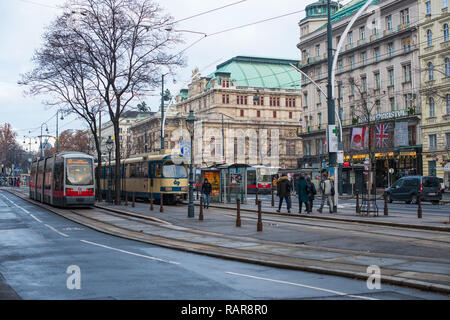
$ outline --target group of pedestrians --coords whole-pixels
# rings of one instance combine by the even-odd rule
[[[298,197],[299,205],[299,213],[302,213],[303,203],[305,206],[305,213],[311,214],[312,212],[313,202],[317,193],[316,187],[311,180],[311,177],[302,173],[299,178],[295,183],[295,191]],[[333,177],[329,177],[328,173],[323,173],[322,178],[319,184],[319,191],[322,197],[320,207],[317,211],[321,214],[326,201],[329,208],[329,212],[333,213],[334,201],[333,197],[335,192],[334,187]],[[291,201],[290,197],[294,188],[285,173],[277,180],[277,192],[279,199],[279,204],[277,212],[280,212],[284,200],[287,204],[288,213],[291,213]]]
[[[302,173],[299,178],[295,183],[295,191],[298,197],[299,205],[299,213],[302,213],[303,203],[305,206],[305,212],[311,215],[315,197],[317,193],[316,187],[312,181],[310,176]],[[329,212],[333,213],[334,201],[333,197],[335,192],[333,177],[329,177],[328,173],[323,173],[322,178],[319,184],[319,191],[321,195],[321,203],[320,207],[317,211],[321,214],[326,202],[329,208]],[[282,174],[280,178],[276,182],[277,194],[279,198],[279,204],[277,212],[281,212],[283,201],[286,201],[288,213],[291,213],[291,194],[294,190],[293,186],[286,174]],[[212,189],[211,183],[205,178],[201,188],[201,190],[203,197],[203,205],[205,209],[209,208]]]

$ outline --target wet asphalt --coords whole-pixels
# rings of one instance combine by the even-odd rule
[[[449,299],[449,296],[382,284],[380,289],[370,290],[364,281],[291,270],[287,270],[231,261],[167,249],[104,234],[75,223],[0,190],[0,299],[53,300],[101,299],[114,300],[230,300],[293,299],[354,299],[358,300],[381,299]],[[75,268],[79,273],[67,273]],[[74,275],[79,275],[79,282],[74,280]],[[79,283],[80,288],[72,288]]]

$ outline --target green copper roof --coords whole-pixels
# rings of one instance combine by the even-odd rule
[[[290,64],[296,65],[297,60],[269,58],[242,56],[237,56],[217,66],[216,71],[208,76],[208,78],[214,78],[218,79],[220,83],[222,77],[228,74],[231,81],[236,80],[236,86],[263,88],[301,89],[301,76]],[[211,86],[209,82],[208,87]]]
[[[332,24],[352,15],[356,13],[366,2],[371,0],[353,0],[348,3],[342,7],[336,12],[333,14],[331,14],[331,18]],[[379,0],[372,0],[372,5],[377,4]],[[318,30],[319,30],[326,27],[327,23],[324,24],[324,25],[317,29]]]

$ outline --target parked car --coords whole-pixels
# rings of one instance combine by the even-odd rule
[[[394,201],[405,201],[407,204],[412,203],[417,203],[418,196],[422,195],[421,201],[430,201],[434,204],[438,204],[441,199],[442,199],[441,184],[438,177],[430,176],[405,176],[396,181],[392,186],[386,189],[388,200],[391,204]]]

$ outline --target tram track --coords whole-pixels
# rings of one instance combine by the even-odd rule
[[[144,220],[136,217],[126,216],[97,208],[93,209],[69,210],[56,208],[30,200],[25,196],[10,192],[14,195],[33,204],[97,231],[119,237],[142,242],[166,248],[238,261],[275,267],[341,276],[366,281],[367,277],[365,260],[346,259],[352,256],[356,258],[366,256],[382,263],[387,258],[395,258],[404,259],[406,263],[433,263],[438,269],[440,264],[450,265],[449,259],[414,256],[357,250],[342,249],[257,239],[252,237],[223,235],[211,232],[182,228],[178,229],[176,225],[160,224],[154,221],[145,220],[146,224],[154,226],[146,229],[129,223],[131,220],[141,224]],[[450,276],[446,273],[441,273],[426,269],[409,272],[397,264],[391,262],[383,267],[383,283],[411,287],[424,290],[437,292],[450,293]],[[229,246],[207,241],[208,237],[214,235],[223,240],[221,242],[238,244],[249,240],[255,242],[255,246]],[[317,255],[292,255],[288,252],[294,251],[300,253],[309,249],[317,250]],[[343,253],[341,257],[326,258],[320,253],[326,251]],[[170,233],[165,237],[165,232],[161,233],[161,229],[171,229],[175,231],[186,232],[186,235]],[[121,223],[114,223],[115,218],[129,222]],[[111,216],[101,218],[98,213]],[[159,231],[152,235],[152,228]],[[270,248],[279,248],[271,252]]]
[[[363,250],[356,250],[333,248],[332,247],[316,246],[303,243],[290,243],[286,242],[257,239],[257,241],[265,244],[266,245],[282,245],[280,246],[326,251],[338,253],[343,253],[351,255],[367,255],[377,257],[382,257],[398,259],[409,259],[419,261],[433,262],[450,264],[450,259],[434,258],[419,256],[403,255],[380,252],[375,252]],[[220,236],[224,238],[242,241],[254,241],[255,239],[250,237],[234,236],[195,229],[190,229],[186,232],[203,235],[212,236]],[[102,212],[123,218],[129,220],[138,220],[141,218],[132,218],[120,215],[120,213],[112,212],[107,209],[103,209]],[[171,229],[171,224],[166,224],[164,225],[158,224],[159,227]],[[256,220],[257,218],[241,216],[241,219]],[[442,242],[444,243],[450,247],[449,242]],[[155,223],[146,222],[154,225]],[[418,241],[423,239],[417,238]],[[94,219],[91,216],[90,219]],[[132,231],[134,230],[130,229],[128,230]]]

